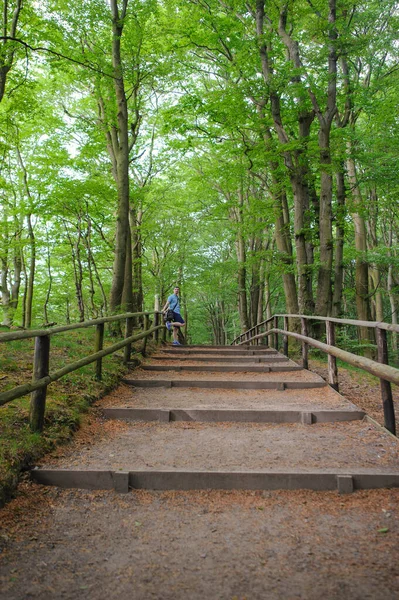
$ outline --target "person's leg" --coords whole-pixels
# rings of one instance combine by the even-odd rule
[[[174,313],[174,319],[175,319],[171,324],[173,327],[173,335],[174,343],[179,343],[178,341],[178,337],[179,329],[185,325],[185,323],[183,319],[179,313]]]

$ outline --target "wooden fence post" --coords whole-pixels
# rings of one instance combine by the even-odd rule
[[[96,325],[95,342],[95,352],[101,351],[103,349],[104,329],[104,323]],[[99,381],[102,379],[102,358],[98,358],[96,362],[96,366],[95,379]]]
[[[394,435],[396,435],[396,428],[394,407],[392,394],[391,383],[383,379],[380,379],[381,392],[384,415],[384,426]],[[376,327],[376,339],[377,343],[378,361],[383,364],[388,364],[388,355],[387,336],[386,331]]]
[[[302,366],[303,368],[308,370],[309,368],[308,355],[308,345],[306,342],[302,342]],[[306,319],[302,317],[301,320],[301,332],[303,336],[308,337],[308,332],[307,321]]]
[[[47,334],[46,336],[39,336],[35,338],[35,346],[33,372],[33,381],[46,377],[49,373],[50,338]],[[30,428],[32,432],[42,432],[44,423],[47,386],[31,393],[30,408]]]
[[[274,333],[274,346],[277,351],[278,349],[279,341],[278,334],[279,333]],[[274,316],[273,321],[273,325],[275,329],[278,329],[278,317],[276,316]]]
[[[336,357],[328,354],[328,382],[331,387],[337,391],[338,391],[339,387],[338,380],[338,373]],[[335,323],[330,321],[326,321],[326,337],[328,345],[335,346]]]
[[[125,330],[125,339],[132,336],[133,328],[133,318],[131,317],[127,317],[126,319]],[[123,362],[125,365],[130,361],[131,355],[131,342],[124,347],[124,357]]]
[[[160,299],[159,294],[155,294],[154,305],[154,313],[155,311],[154,318],[154,326],[158,326],[160,323]],[[153,335],[154,342],[158,342],[159,336],[159,330],[156,330]]]
[[[288,335],[284,335],[283,340],[283,354],[287,356],[288,358]],[[289,320],[287,316],[284,316],[284,329],[285,331],[289,331]]]
[[[149,316],[150,315],[146,314],[144,316],[144,332],[149,330],[147,329],[151,328],[149,326]],[[146,355],[146,350],[147,340],[148,336],[146,336],[143,341],[143,344],[141,352],[142,356],[145,357]]]

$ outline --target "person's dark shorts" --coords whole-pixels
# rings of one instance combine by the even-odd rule
[[[181,315],[182,314],[177,313],[173,311],[173,322],[177,322],[183,324],[185,324],[185,322]]]

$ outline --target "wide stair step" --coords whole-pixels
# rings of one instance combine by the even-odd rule
[[[50,464],[45,468],[33,470],[32,477],[39,483],[64,487],[80,487],[90,489],[108,489],[114,487],[125,492],[130,488],[161,489],[300,489],[351,491],[355,489],[399,486],[398,443],[372,424],[364,422],[316,425],[312,428],[294,424],[269,425],[265,424],[232,424],[226,425],[176,422],[172,424],[154,423],[125,425],[125,429],[110,440],[101,442],[82,451],[71,464],[55,468]]]

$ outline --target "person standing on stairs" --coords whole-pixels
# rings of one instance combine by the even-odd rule
[[[173,330],[173,345],[181,345],[178,340],[179,329],[185,325],[185,322],[181,315],[180,310],[180,305],[179,294],[180,290],[178,286],[176,286],[172,295],[169,296],[165,305],[161,311],[165,313],[169,309],[173,311],[173,322],[166,322],[166,326],[169,331]]]

